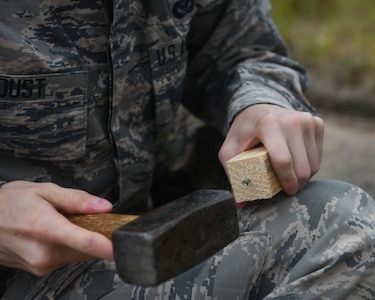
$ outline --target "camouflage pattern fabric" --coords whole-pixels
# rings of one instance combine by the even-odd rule
[[[24,299],[188,299],[362,299],[374,299],[375,289],[373,283],[375,279],[375,233],[374,229],[375,211],[375,202],[368,194],[356,187],[346,183],[333,181],[312,181],[295,197],[279,194],[271,200],[255,201],[239,211],[241,235],[237,240],[203,263],[159,286],[151,288],[124,284],[117,276],[114,263],[100,260],[63,266],[49,277],[38,278],[26,272],[14,271],[3,300]]]
[[[270,18],[270,7],[268,1],[254,0],[166,0],[162,1],[120,0],[40,0],[36,2],[0,0],[2,7],[0,15],[0,180],[9,181],[20,179],[35,181],[51,181],[63,186],[82,189],[109,199],[114,203],[116,212],[139,212],[147,210],[153,182],[163,182],[158,176],[167,172],[154,173],[163,160],[178,108],[183,105],[206,124],[223,135],[236,114],[245,107],[257,103],[271,103],[292,109],[315,111],[302,95],[307,83],[307,77],[301,66],[286,56],[286,49]],[[180,157],[169,157],[178,164]],[[189,136],[183,143],[189,143]]]
[[[162,1],[128,0],[58,0],[18,1],[0,0],[0,133],[0,180],[52,181],[62,186],[83,189],[111,200],[117,212],[141,212],[149,208],[151,198],[157,206],[161,195],[176,188],[176,181],[163,188],[172,172],[180,172],[179,186],[169,196],[199,188],[199,182],[191,182],[200,171],[190,161],[199,161],[190,153],[197,153],[196,141],[203,141],[201,132],[208,128],[217,134],[211,150],[215,159],[220,143],[234,117],[245,107],[259,103],[269,103],[292,109],[316,113],[303,95],[307,82],[306,73],[300,65],[287,57],[287,51],[270,17],[270,6],[267,0],[166,0]],[[373,222],[374,216],[373,200],[360,190],[343,183],[310,183],[297,197],[277,196],[274,200],[254,203],[240,211],[242,234],[238,240],[200,266],[155,289],[125,285],[117,278],[112,262],[98,261],[63,266],[49,277],[39,278],[25,272],[14,270],[8,280],[5,299],[97,299],[101,297],[140,299],[147,297],[185,299],[213,298],[236,299],[270,297],[309,298],[320,294],[329,299],[355,295],[367,299],[373,298],[375,292],[370,283],[374,280]],[[221,173],[208,168],[211,173],[204,177],[211,188],[226,183]]]

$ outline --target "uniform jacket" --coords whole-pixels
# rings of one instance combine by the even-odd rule
[[[143,207],[147,201],[152,181],[155,162],[173,126],[177,108],[182,104],[190,111],[225,134],[233,119],[243,108],[256,103],[270,103],[297,110],[315,111],[302,95],[307,83],[306,74],[299,64],[287,57],[286,49],[271,19],[269,1],[253,0],[42,0],[34,1],[0,0],[0,180],[5,181],[20,179],[35,181],[51,181],[63,186],[83,189],[113,200],[116,211],[130,211]]]

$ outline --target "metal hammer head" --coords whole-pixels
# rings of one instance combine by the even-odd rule
[[[121,279],[130,284],[149,286],[155,286],[187,270],[211,256],[235,239],[239,233],[236,208],[234,198],[230,192],[217,190],[200,190],[152,210],[133,221],[114,231],[112,236],[117,270]]]

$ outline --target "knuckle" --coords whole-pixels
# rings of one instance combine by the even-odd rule
[[[317,174],[319,172],[320,168],[320,163],[315,163],[317,164],[313,164],[311,167],[311,176]]]
[[[91,195],[87,192],[82,190],[72,189],[68,189],[69,192],[69,196],[76,205],[81,205],[85,206],[87,201],[88,201],[91,199]]]
[[[225,147],[221,147],[218,153],[218,157],[219,161],[223,164],[228,160],[228,152]]]
[[[289,116],[289,121],[291,126],[298,128],[307,129],[313,129],[316,127],[316,123],[314,117],[311,113],[307,112],[300,112],[297,114],[293,114]]]
[[[297,176],[298,176],[300,182],[305,182],[309,180],[311,176],[312,173],[311,172],[310,168],[307,168],[303,169],[303,170],[299,172]]]
[[[322,119],[318,117],[314,117],[315,125],[315,130],[318,134],[322,135],[324,134],[325,124],[323,120],[324,119]]]
[[[53,270],[56,268],[49,268],[45,269],[31,269],[31,272],[35,275],[39,277],[43,277],[48,275],[53,272]]]
[[[95,244],[94,240],[91,236],[87,238],[86,238],[81,241],[80,249],[79,249],[81,253],[85,253],[87,254],[92,253],[95,248]]]
[[[225,155],[223,150],[221,148],[218,153],[218,158],[221,163],[222,164],[223,164]]]
[[[295,114],[291,115],[289,121],[292,126],[297,128],[301,128],[305,125],[303,124],[310,124],[309,119],[306,114],[309,114],[307,113],[303,112],[300,114]]]
[[[275,166],[276,166],[281,169],[287,170],[291,170],[292,168],[292,160],[291,156],[282,156],[277,158],[276,158],[274,162]]]
[[[52,250],[51,252],[49,248],[43,247],[38,247],[34,252],[33,254],[28,256],[26,262],[29,266],[33,273],[38,276],[42,276],[46,275],[52,271],[58,263],[55,256]]]
[[[312,171],[309,165],[306,165],[306,166],[298,168],[295,172],[298,179],[299,183],[303,185],[305,183],[310,179],[312,175]]]
[[[314,121],[317,127],[324,127],[324,123],[325,124],[323,119],[317,116],[314,116]]]
[[[44,183],[39,183],[42,185],[47,188],[54,188],[58,187],[58,185],[52,182],[42,182]]]
[[[30,184],[30,189],[31,189],[37,194],[41,195],[43,191],[55,191],[58,186],[58,185],[52,182],[41,182],[43,183],[38,183],[31,185]]]
[[[280,120],[279,116],[272,114],[267,114],[258,119],[257,124],[257,128],[263,128],[267,126],[278,126],[279,122],[280,124]]]
[[[298,191],[299,187],[299,183],[298,178],[290,176],[292,177],[288,177],[283,183],[283,187],[286,193],[287,192],[289,194],[294,194]]]
[[[29,220],[23,229],[23,232],[25,236],[42,241],[42,240],[50,242],[54,239],[56,227],[55,226],[51,226],[52,223],[50,218],[41,213],[42,214],[36,214],[32,216],[31,215]]]

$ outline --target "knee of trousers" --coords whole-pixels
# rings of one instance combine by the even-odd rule
[[[321,180],[319,181],[312,181],[301,191],[295,196],[298,199],[298,203],[310,208],[310,213],[316,212],[316,216],[312,215],[311,217],[321,218],[326,215],[326,217],[335,218],[342,221],[351,219],[355,216],[360,219],[364,218],[366,219],[374,214],[375,210],[375,201],[368,193],[359,187],[346,182],[333,180]]]
[[[303,228],[308,231],[317,230],[323,235],[325,231],[334,230],[337,226],[341,227],[345,223],[367,223],[370,227],[375,225],[375,202],[370,195],[357,186],[342,181],[326,180],[319,181],[310,181],[300,192],[293,196],[287,195],[282,192],[271,199],[251,202],[243,209],[239,210],[240,229],[242,232],[255,230],[259,231],[284,232],[293,226],[300,232]],[[363,225],[358,225],[359,229]]]
[[[294,273],[288,275],[292,279],[298,278],[308,273],[313,273],[318,269],[325,271],[331,270],[337,265],[344,264],[343,270],[355,269],[361,263],[366,264],[372,268],[375,264],[375,206],[375,201],[365,191],[354,185],[345,182],[335,181],[311,181],[304,189],[295,195],[291,196],[281,193],[271,199],[258,201],[249,204],[244,208],[239,210],[240,231],[250,231],[269,232],[271,244],[267,255],[268,259],[266,265],[275,266],[281,266],[280,273],[286,271]]]

